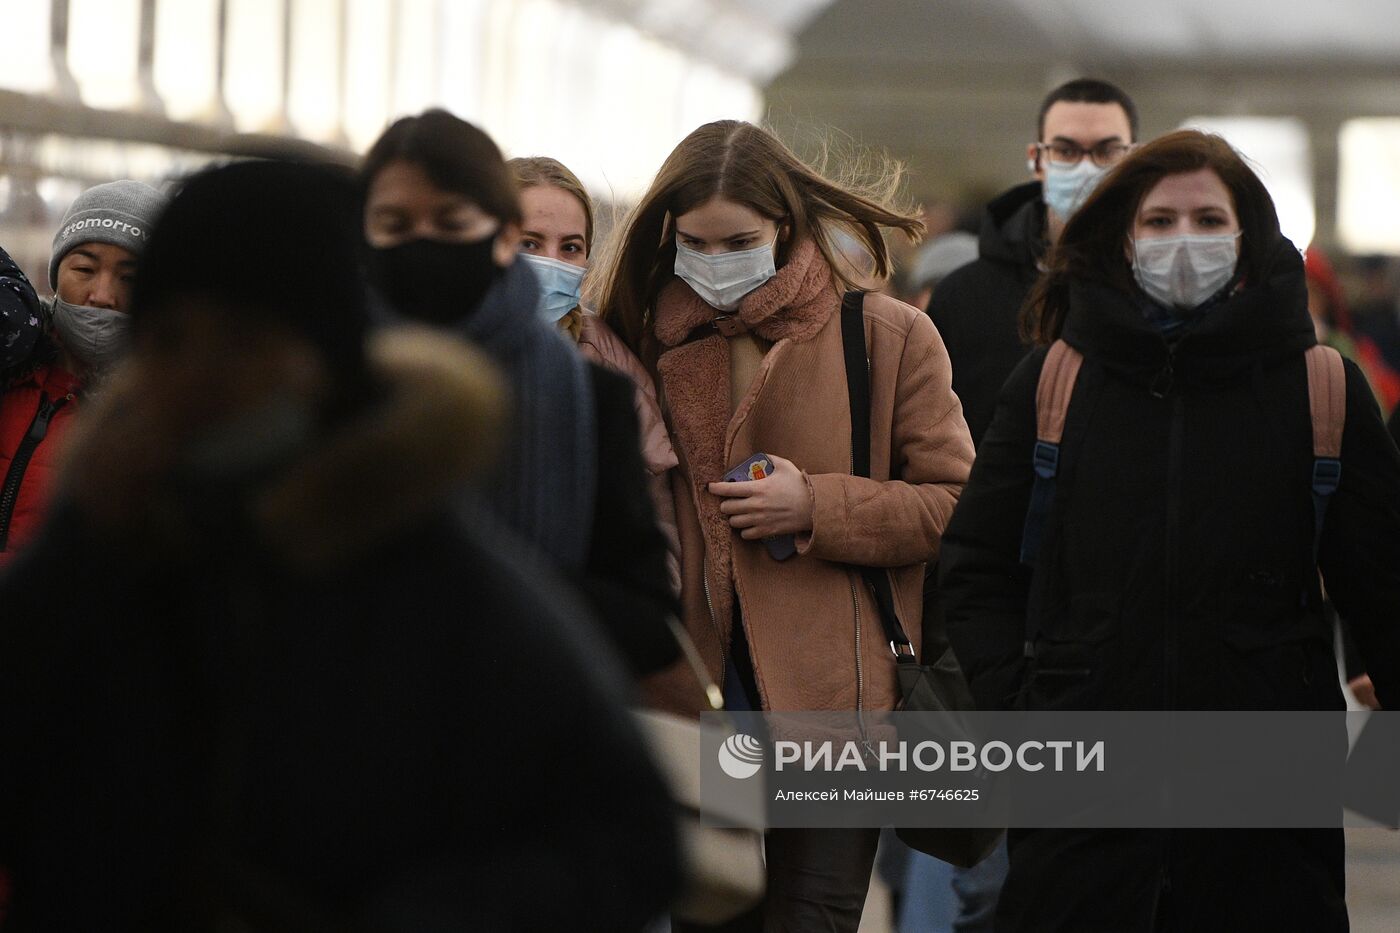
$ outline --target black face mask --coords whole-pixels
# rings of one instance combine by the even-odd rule
[[[462,243],[422,239],[411,240],[394,246],[372,249],[371,270],[374,284],[399,313],[407,317],[440,326],[453,324],[467,317],[476,310],[485,294],[503,271],[493,260],[495,236],[489,236],[479,241]]]

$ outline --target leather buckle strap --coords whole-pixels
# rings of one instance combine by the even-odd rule
[[[749,332],[749,327],[738,315],[722,314],[694,328],[677,346],[683,346],[712,336],[717,333],[725,337],[730,338]]]
[[[738,315],[723,314],[717,316],[710,322],[714,329],[727,338],[731,338],[748,332],[749,327]]]

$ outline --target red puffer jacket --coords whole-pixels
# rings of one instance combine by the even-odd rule
[[[13,380],[0,399],[0,511],[0,565],[5,564],[38,528],[49,500],[65,435],[77,407],[74,400],[79,387],[78,379],[57,364],[41,365],[29,375]]]

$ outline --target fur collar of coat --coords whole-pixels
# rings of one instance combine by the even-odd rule
[[[456,337],[403,326],[372,335],[368,348],[370,370],[382,390],[376,401],[309,442],[302,453],[239,496],[234,525],[288,571],[310,576],[334,572],[444,508],[493,461],[503,427],[505,402],[500,382],[487,358]],[[178,415],[144,402],[142,388],[161,376],[134,360],[116,373],[110,386],[87,411],[69,449],[61,495],[100,536],[114,539],[133,559],[187,559],[217,548],[176,478],[181,446],[166,433]]]

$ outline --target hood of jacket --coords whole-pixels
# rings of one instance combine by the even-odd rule
[[[1042,187],[1040,181],[1033,181],[1011,188],[987,204],[984,210],[978,244],[980,258],[1033,270],[1045,252],[1046,209],[1042,197]]]
[[[1069,311],[1061,337],[1068,343],[1127,379],[1151,385],[1167,379],[1176,384],[1209,383],[1229,380],[1254,366],[1296,354],[1317,343],[1308,309],[1302,257],[1291,243],[1280,236],[1270,248],[1269,270],[1259,283],[1243,283],[1233,295],[1212,303],[1193,317],[1173,347],[1147,318],[1145,310],[1152,300],[1135,287],[1130,294],[1102,283],[1082,281],[1071,285]]]

